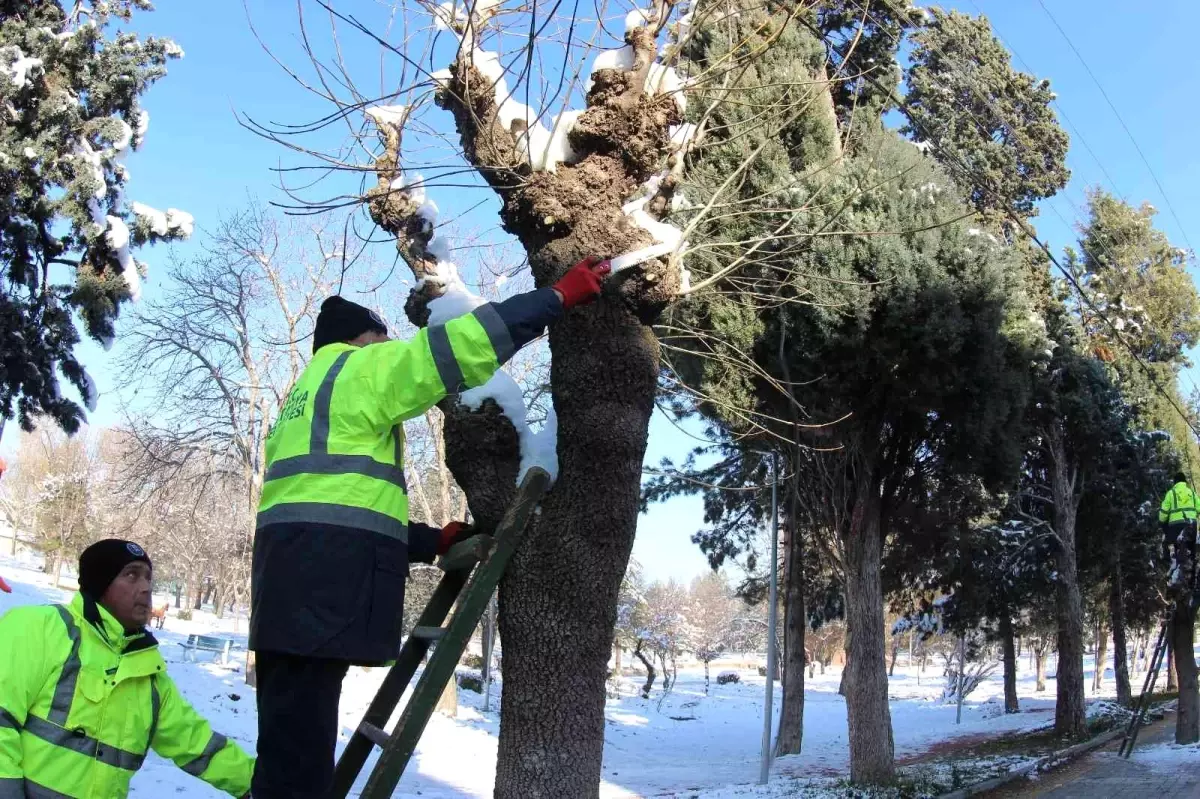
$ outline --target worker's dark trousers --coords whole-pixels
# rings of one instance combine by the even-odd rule
[[[342,682],[348,670],[348,662],[258,651],[256,655],[258,725],[257,757],[251,791],[254,799],[325,799],[332,782],[336,742],[339,729],[338,706]]]

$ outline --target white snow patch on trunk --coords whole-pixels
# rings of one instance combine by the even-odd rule
[[[402,126],[403,122],[405,121],[407,110],[406,106],[400,105],[381,105],[367,108],[364,113],[368,116],[380,126],[391,125],[398,127]]]

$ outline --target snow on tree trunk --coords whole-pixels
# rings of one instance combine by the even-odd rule
[[[894,776],[894,748],[888,699],[888,688],[885,659],[884,610],[881,580],[882,540],[878,508],[869,497],[870,487],[865,488],[856,500],[846,547],[846,609],[847,635],[846,698],[849,730],[850,778],[853,783],[883,783]]]
[[[1111,620],[1114,652],[1113,656],[1117,701],[1124,705],[1131,705],[1132,695],[1128,661],[1128,655],[1126,635],[1126,624],[1122,582],[1122,569],[1119,559],[1115,566],[1109,597],[1109,611]]]
[[[1055,561],[1057,573],[1055,580],[1056,605],[1055,609],[1058,658],[1056,681],[1055,733],[1065,737],[1078,738],[1086,732],[1086,718],[1084,698],[1083,648],[1083,606],[1078,576],[1076,540],[1076,520],[1080,495],[1079,476],[1069,460],[1063,428],[1057,423],[1052,425],[1047,436],[1051,465],[1051,488],[1054,501],[1055,531],[1058,537]]]
[[[1178,684],[1174,653],[1174,644],[1173,635],[1168,633],[1166,662],[1167,679],[1166,692],[1175,692],[1178,688]]]
[[[806,613],[804,599],[803,567],[804,563],[803,539],[793,514],[789,514],[784,603],[785,650],[783,660],[783,676],[780,719],[775,747],[776,755],[798,754],[802,751],[803,733],[806,645]]]
[[[1046,690],[1046,664],[1047,652],[1043,649],[1038,649],[1034,651],[1035,665],[1035,692],[1043,692]]]
[[[1200,740],[1200,689],[1198,685],[1197,668],[1194,656],[1194,631],[1196,615],[1185,595],[1181,601],[1177,601],[1172,614],[1170,632],[1173,651],[1185,654],[1174,661],[1177,673],[1179,696],[1178,700],[1175,739],[1177,744],[1193,744]]]
[[[551,386],[557,421],[558,478],[507,570],[499,591],[501,637],[505,643],[501,723],[495,797],[597,797],[603,746],[606,666],[612,641],[618,592],[630,556],[640,503],[641,472],[659,370],[659,346],[650,325],[679,292],[683,273],[655,260],[609,279],[604,298],[594,305],[569,311],[550,327]],[[625,35],[635,58],[632,67],[595,71],[586,109],[576,122],[569,138],[579,160],[554,172],[531,171],[514,135],[500,124],[494,92],[469,56],[456,59],[436,102],[453,114],[464,154],[500,196],[502,224],[525,247],[536,286],[548,287],[586,256],[631,252],[652,242],[649,232],[631,223],[623,208],[641,184],[661,169],[669,149],[670,127],[683,121],[677,102],[671,97],[649,95],[642,89],[657,48],[651,30],[636,27]],[[521,457],[517,431],[493,401],[470,410],[450,397],[443,402],[447,463],[466,495],[472,515],[482,530],[495,526],[514,493]],[[370,201],[372,219],[397,238],[398,247],[422,285],[411,296],[406,310],[415,325],[428,323],[428,304],[447,290],[436,258],[429,253],[430,232],[413,199],[392,187],[400,175],[400,128],[381,124],[387,150],[375,162],[379,180]]]
[[[1000,633],[1003,651],[1003,673],[1005,714],[1019,713],[1019,703],[1017,693],[1017,658],[1012,621],[1007,612],[1000,617]]]
[[[703,662],[704,666],[704,676],[705,696],[709,695],[710,691],[710,661],[706,658]]]

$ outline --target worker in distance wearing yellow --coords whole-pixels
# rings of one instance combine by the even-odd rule
[[[1197,515],[1197,500],[1195,494],[1189,485],[1185,474],[1179,471],[1174,478],[1172,487],[1166,493],[1159,509],[1159,522],[1164,534],[1164,551],[1169,561],[1172,551],[1178,553],[1180,547],[1185,547],[1192,561],[1195,557]]]
[[[145,628],[151,608],[151,560],[136,542],[106,539],[86,548],[79,561],[79,592],[68,605],[30,605],[13,608],[0,618],[0,799],[120,799],[128,795],[130,781],[150,749],[218,789],[238,798],[248,796],[254,762],[240,747],[212,729],[183,697],[168,674],[156,640]]]
[[[254,799],[325,799],[332,784],[341,683],[350,665],[381,665],[395,659],[400,647],[405,579],[410,561],[429,563],[470,532],[457,521],[440,530],[410,521],[404,473],[404,421],[421,415],[446,396],[484,384],[513,354],[569,309],[596,299],[610,264],[591,257],[575,265],[553,286],[480,306],[465,315],[422,329],[410,340],[391,340],[381,319],[370,310],[337,296],[324,301],[315,325],[313,358],[286,400],[266,442],[267,466],[254,541],[250,646],[256,653],[259,734],[253,788]]]

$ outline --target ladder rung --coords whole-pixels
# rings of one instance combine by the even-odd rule
[[[362,721],[358,728],[358,732],[370,740],[377,746],[384,748],[389,741],[391,736],[384,730],[366,721]]]
[[[413,627],[411,637],[423,640],[432,641],[437,641],[444,637],[446,629],[442,627],[422,626]]]
[[[438,567],[444,571],[452,571],[469,568],[486,558],[490,551],[492,544],[492,537],[485,535],[476,535],[453,546],[438,562]]]

